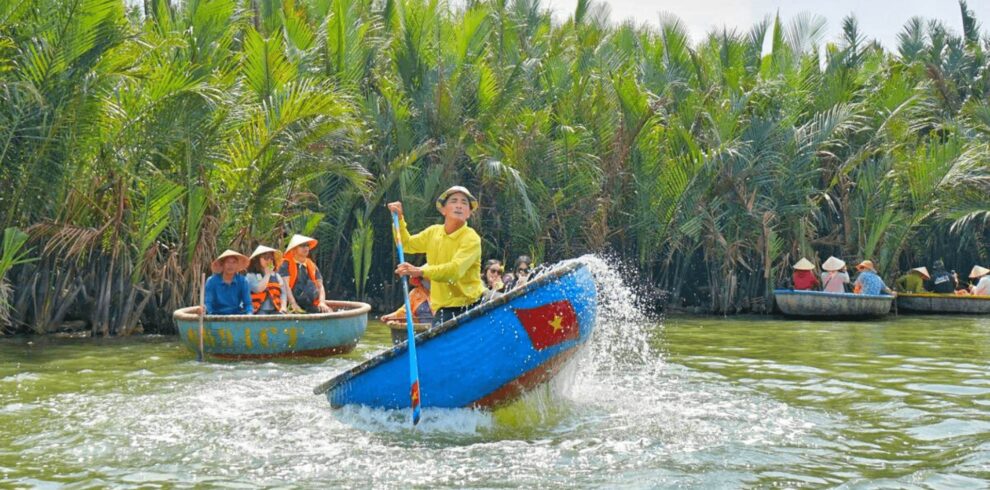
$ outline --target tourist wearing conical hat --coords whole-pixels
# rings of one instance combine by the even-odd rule
[[[801,258],[793,267],[794,271],[792,275],[793,290],[813,290],[819,285],[819,281],[814,272],[815,265],[805,258]]]
[[[973,281],[978,281],[976,285],[971,288],[970,292],[972,295],[985,296],[990,296],[990,270],[981,266],[975,265],[968,276]]]
[[[249,263],[249,258],[237,252],[227,249],[211,263],[213,274],[206,282],[204,292],[206,314],[213,315],[243,315],[252,313],[250,290],[246,279],[238,273],[246,269]]]
[[[873,263],[871,260],[865,260],[856,266],[859,273],[854,284],[854,292],[867,295],[893,294],[893,291],[888,288],[877,272]]]
[[[466,311],[478,303],[485,289],[481,279],[481,240],[477,232],[466,223],[478,206],[478,200],[463,186],[454,186],[441,193],[436,202],[436,208],[444,218],[443,224],[432,225],[416,235],[410,235],[405,221],[401,202],[388,203],[388,209],[399,215],[400,238],[406,253],[426,253],[427,266],[417,267],[407,262],[400,264],[395,271],[399,276],[424,277],[431,281],[430,302],[434,310],[434,325],[438,325]]]
[[[295,301],[285,279],[275,270],[275,266],[279,261],[281,255],[279,251],[260,244],[251,255],[246,277],[251,291],[253,314],[272,314],[287,313],[288,305],[297,310],[301,309]]]
[[[902,276],[895,280],[895,289],[900,292],[915,293],[922,293],[926,292],[924,285],[926,281],[930,280],[931,276],[925,266],[912,269]]]
[[[846,268],[846,263],[834,256],[830,256],[822,265],[823,271],[821,275],[822,288],[824,292],[841,293],[845,292],[845,285],[850,283],[850,278]]]
[[[287,282],[292,295],[300,307],[309,313],[331,312],[331,308],[326,304],[326,295],[322,275],[315,263],[310,258],[311,251],[317,246],[318,240],[305,236],[297,234],[291,238],[278,271],[280,276],[287,278]]]

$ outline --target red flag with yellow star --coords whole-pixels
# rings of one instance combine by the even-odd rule
[[[575,311],[569,300],[562,300],[533,308],[525,309],[519,308],[515,310],[515,314],[529,335],[531,343],[536,350],[542,350],[567,340],[579,338],[579,327]]]

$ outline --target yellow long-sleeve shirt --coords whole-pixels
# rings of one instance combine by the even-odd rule
[[[480,236],[466,224],[451,234],[447,234],[442,224],[428,227],[416,235],[410,235],[405,220],[400,219],[400,234],[405,253],[426,253],[427,264],[422,268],[424,277],[431,281],[430,303],[434,311],[446,307],[457,307],[470,305],[478,301],[485,289],[480,275],[481,255],[481,243]]]

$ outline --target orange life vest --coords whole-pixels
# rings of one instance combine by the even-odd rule
[[[270,297],[276,311],[281,311],[281,285],[278,279],[278,275],[273,273],[270,277],[265,289],[260,292],[255,293],[251,293],[252,304],[254,313],[258,313],[266,298]]]
[[[283,258],[283,262],[287,263],[288,275],[288,286],[291,290],[295,286],[298,274],[298,269],[293,250],[287,253]],[[317,267],[311,259],[306,258],[304,263],[311,281],[318,286],[316,277]],[[319,299],[318,297],[313,301],[313,305],[319,305]]]
[[[414,322],[429,322],[433,320],[433,316],[429,303],[429,291],[422,287],[415,287],[409,294],[410,304],[412,308]],[[387,317],[399,321],[406,321],[404,304]]]

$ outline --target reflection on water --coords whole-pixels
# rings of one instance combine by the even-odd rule
[[[769,317],[721,319],[671,317],[661,324],[637,316],[621,284],[595,265],[606,301],[593,345],[554,384],[495,414],[469,410],[425,410],[421,424],[413,430],[407,413],[355,408],[331,411],[325,398],[310,394],[313,387],[389,344],[388,329],[373,323],[356,352],[322,362],[199,363],[172,338],[145,338],[103,341],[67,339],[0,339],[0,487],[50,487],[73,482],[77,488],[178,486],[421,487],[731,487],[802,486],[985,488],[990,472],[990,320],[970,317],[904,317],[872,323],[792,322]]]

